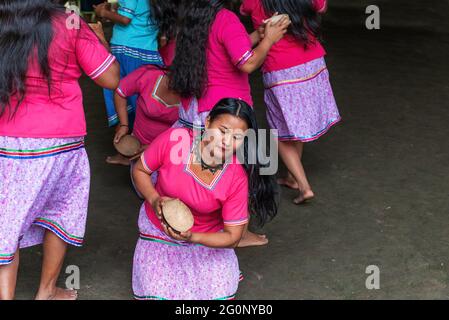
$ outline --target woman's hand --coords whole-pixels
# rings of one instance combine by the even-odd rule
[[[96,5],[93,6],[95,13],[97,17],[104,18],[107,14],[107,13],[111,11],[111,4],[107,3],[109,2],[106,2]]]
[[[114,142],[115,144],[119,143],[122,138],[127,135],[129,131],[129,128],[130,127],[122,125],[124,126],[118,126],[116,129],[116,133],[114,137]]]
[[[180,241],[190,242],[190,241],[192,237],[192,232],[189,231],[181,233],[175,231],[169,226],[166,223],[162,222],[162,225],[165,233],[170,237],[175,240]]]
[[[268,40],[273,44],[274,44],[281,40],[287,32],[291,22],[290,18],[287,16],[283,16],[280,20],[274,23],[268,20],[266,24],[265,24],[263,40]]]
[[[151,205],[156,215],[161,222],[165,222],[164,221],[162,214],[162,208],[164,204],[165,201],[174,200],[174,199],[167,197],[161,197],[158,195],[156,195],[150,202]]]

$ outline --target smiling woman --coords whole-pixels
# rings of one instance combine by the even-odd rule
[[[212,300],[234,299],[241,277],[237,258],[233,249],[239,244],[251,213],[263,224],[277,214],[277,205],[274,198],[274,182],[272,177],[260,175],[260,166],[258,162],[254,164],[241,163],[237,160],[236,153],[242,147],[248,153],[250,140],[241,135],[249,130],[258,130],[254,112],[249,105],[239,99],[223,99],[215,106],[206,122],[205,134],[196,136],[193,130],[185,128],[171,129],[159,136],[147,149],[134,169],[134,178],[137,188],[146,200],[140,211],[139,224],[140,235],[135,252],[133,271],[133,288],[136,299]],[[179,199],[189,207],[193,215],[194,225],[189,231],[180,233],[176,232],[166,224],[162,216],[162,208],[169,199]],[[153,185],[150,175],[157,172],[158,176],[156,185]],[[179,154],[175,150],[186,150],[179,161]],[[212,152],[205,152],[206,148]]]

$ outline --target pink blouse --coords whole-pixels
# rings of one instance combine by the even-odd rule
[[[156,94],[162,80],[165,75],[164,71],[152,65],[147,65],[141,67],[122,79],[116,92],[123,98],[129,97],[138,94],[137,103],[136,117],[134,125],[133,133],[143,145],[149,145],[156,137],[169,128],[178,120],[179,110],[179,105],[169,105],[160,97]]]
[[[210,29],[207,51],[207,76],[208,82],[204,94],[198,101],[198,111],[203,112],[210,111],[222,98],[239,98],[253,106],[249,81],[249,75],[237,68],[246,62],[252,55],[252,45],[250,37],[237,15],[231,11],[223,8],[217,15]],[[183,99],[183,105],[187,108],[190,104],[190,99]]]
[[[161,196],[177,198],[184,202],[191,210],[194,216],[194,226],[191,232],[217,232],[223,230],[225,225],[233,226],[247,224],[249,219],[248,210],[248,177],[242,165],[234,158],[231,164],[227,164],[221,172],[217,173],[215,178],[210,184],[203,181],[191,170],[193,133],[190,129],[179,128],[169,130],[160,135],[143,154],[141,159],[148,172],[158,172],[158,177],[156,189]],[[162,226],[151,205],[146,201],[145,206],[147,214],[152,223],[162,230]]]
[[[304,48],[304,44],[292,35],[288,34],[285,37],[273,46],[268,54],[263,66],[263,72],[271,72],[289,68],[300,65],[325,56],[326,53],[324,49],[317,39],[312,38],[313,43],[306,49]],[[270,18],[266,14],[262,4],[261,0],[244,0],[240,10],[242,15],[246,15],[251,16],[255,30],[258,29],[262,24],[264,20]],[[314,0],[315,7],[318,12],[323,12],[326,8],[326,0]]]
[[[101,43],[89,26],[82,19],[80,29],[68,29],[66,25],[66,14],[53,18],[54,38],[50,46],[48,55],[51,73],[51,94],[49,95],[47,82],[41,72],[35,55],[29,59],[29,66],[25,81],[26,87],[26,93],[25,98],[13,118],[9,120],[11,114],[8,110],[0,119],[0,135],[6,136],[36,138],[51,138],[78,137],[86,135],[86,125],[82,93],[78,81],[84,71],[92,79],[96,79],[106,71],[113,63],[115,59]],[[11,99],[12,106],[15,107],[18,98],[14,95]]]

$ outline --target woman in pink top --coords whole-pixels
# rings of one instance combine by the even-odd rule
[[[85,230],[90,182],[89,164],[84,146],[86,127],[81,91],[78,81],[83,71],[102,87],[116,89],[119,79],[119,68],[112,56],[85,22],[75,15],[68,16],[63,8],[47,0],[8,0],[0,3],[0,90],[0,299],[13,299],[19,262],[19,249],[43,243],[43,262],[40,286],[35,299],[76,299],[77,292],[56,288],[56,282],[63,264],[67,244],[81,247]]]
[[[234,299],[241,277],[237,258],[233,249],[240,242],[251,212],[263,223],[276,215],[277,209],[274,194],[275,183],[270,176],[261,175],[259,163],[249,163],[248,150],[257,150],[259,143],[244,138],[248,130],[258,130],[254,112],[248,104],[239,99],[222,99],[210,113],[206,121],[206,130],[203,136],[194,136],[193,129],[183,128],[173,128],[159,136],[144,153],[134,170],[134,177],[138,188],[146,200],[141,209],[139,221],[140,238],[135,251],[133,269],[133,291],[136,299],[210,300],[217,299]],[[177,234],[161,220],[161,205],[169,198],[177,198],[184,202],[192,211],[194,218],[194,227],[186,233]],[[159,175],[157,182],[154,187],[150,175],[156,171]],[[243,159],[237,156],[242,149],[245,153]]]
[[[186,1],[177,37],[176,48],[176,55],[171,70],[170,79],[170,87],[182,97],[182,104],[179,115],[179,121],[176,126],[185,126],[191,128],[203,128],[206,119],[210,111],[217,102],[226,97],[241,99],[251,106],[253,105],[249,80],[249,74],[258,69],[262,64],[271,47],[284,36],[290,23],[289,19],[283,19],[274,24],[268,24],[265,30],[265,38],[259,42],[258,30],[249,35],[237,15],[227,9],[233,1],[227,0],[198,0],[196,1]],[[265,236],[248,232],[239,246],[265,245],[268,241]]]
[[[293,200],[296,205],[312,199],[314,194],[306,176],[301,160],[305,142],[310,142],[316,140],[327,132],[330,128],[341,120],[329,80],[329,75],[324,58],[325,51],[318,40],[320,33],[320,16],[326,9],[326,0],[244,0],[240,10],[242,14],[251,16],[255,29],[263,28],[265,22],[273,13],[288,14],[292,22],[290,29],[286,36],[272,47],[263,66],[265,93],[265,100],[267,107],[267,116],[270,127],[278,130],[279,152],[289,171],[288,178],[278,180],[280,184],[299,190],[299,195]]]
[[[258,32],[249,35],[236,14],[225,8],[233,1],[219,0],[198,0],[196,1],[186,1],[181,23],[177,37],[175,58],[173,62],[170,87],[181,95],[183,99],[180,111],[180,124],[189,127],[203,127],[208,114],[217,102],[226,97],[239,98],[252,106],[253,102],[251,96],[248,74],[258,69],[265,59],[270,48],[282,38],[290,22],[288,19],[283,19],[276,24],[267,26],[265,32],[266,36],[253,51]]]
[[[119,124],[114,139],[114,143],[118,143],[123,137],[129,133],[129,121],[127,109],[127,97],[137,95],[137,105],[136,116],[132,133],[140,142],[142,146],[139,153],[141,153],[162,133],[170,128],[178,120],[179,114],[180,99],[179,95],[168,88],[168,80],[167,69],[155,66],[148,65],[140,68],[121,80],[115,94],[115,106],[119,119]],[[135,161],[140,155],[136,155],[130,159],[123,157],[123,164],[131,165],[131,172],[132,172]],[[157,174],[153,175],[154,181],[157,179]]]

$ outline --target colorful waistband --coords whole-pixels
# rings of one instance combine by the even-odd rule
[[[180,120],[178,120],[180,124],[189,129],[203,130],[206,128],[204,127],[206,126],[202,125],[195,124],[181,118],[178,119]]]
[[[271,83],[265,86],[265,89],[271,89],[278,86],[295,84],[308,81],[314,79],[327,69],[327,67],[324,67],[319,70],[307,76],[299,78],[284,80]]]
[[[164,238],[158,236],[141,233],[139,237],[141,240],[155,242],[168,245],[175,246],[192,246],[193,244],[188,243],[184,243],[173,240],[171,240]]]
[[[111,51],[114,56],[120,55],[124,55],[136,59],[138,59],[148,64],[163,65],[163,60],[158,51],[152,51],[141,49],[133,48],[125,46],[117,45],[111,45]]]
[[[6,148],[0,148],[0,157],[14,159],[32,159],[48,157],[55,156],[60,154],[69,152],[77,150],[84,148],[84,140],[80,141],[69,143],[57,146],[33,150],[10,149]]]
[[[137,300],[170,300],[165,298],[156,296],[140,296],[134,295],[134,298]],[[236,294],[235,294],[225,297],[213,299],[211,300],[221,300],[219,301],[228,300],[235,300],[236,296]]]

